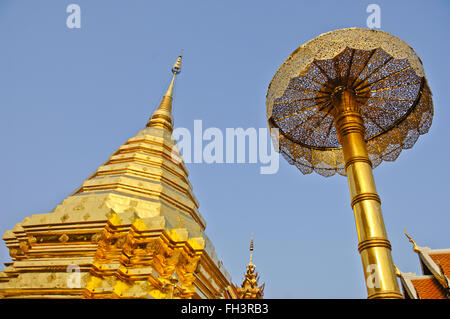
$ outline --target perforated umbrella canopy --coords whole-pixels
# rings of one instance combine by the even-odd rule
[[[336,173],[346,175],[344,159],[334,123],[335,109],[333,102],[333,95],[343,88],[354,92],[364,123],[367,152],[374,168],[384,161],[394,161],[404,149],[411,148],[421,134],[427,133],[432,123],[433,109],[431,93],[426,80],[421,60],[410,46],[401,40],[383,31],[355,28],[348,28],[325,33],[301,46],[292,53],[280,67],[269,85],[266,100],[268,122],[272,133],[274,128],[279,129],[279,136],[274,140],[284,158],[305,174],[316,172],[324,176],[330,176]]]

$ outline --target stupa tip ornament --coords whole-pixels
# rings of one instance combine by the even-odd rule
[[[182,58],[183,52],[184,50],[182,49],[178,57],[171,70],[173,72],[171,73],[177,74],[181,73],[182,66],[181,65]]]
[[[431,125],[433,114],[433,103],[421,60],[408,44],[384,31],[356,28],[349,28],[324,33],[296,49],[279,68],[269,86],[266,98],[267,117],[270,129],[277,128],[279,132],[278,140],[274,141],[279,147],[279,151],[290,164],[294,165],[304,174],[315,172],[327,177],[336,174],[346,175],[344,156],[337,126],[337,107],[333,100],[344,92],[350,92],[355,100],[355,110],[361,114],[368,154],[372,167],[376,167],[383,161],[394,161],[403,149],[410,149],[421,134],[427,133]]]
[[[250,259],[249,264],[252,264],[254,246],[253,239],[253,233],[251,233],[250,251]]]
[[[181,73],[182,65],[182,56],[183,50],[182,50],[171,70],[173,74],[171,82],[157,109],[155,110],[147,124],[147,127],[160,127],[165,129],[172,133],[173,130],[173,120],[172,111],[173,91],[176,74],[177,75]]]

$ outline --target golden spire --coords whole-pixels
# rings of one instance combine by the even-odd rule
[[[415,252],[419,252],[420,250],[416,243],[415,242],[406,232],[406,228],[404,228],[404,233],[409,240],[413,245],[413,251]]]
[[[253,239],[253,233],[251,234],[250,251],[250,260],[247,266],[247,270],[244,276],[244,280],[240,287],[237,288],[238,292],[238,297],[241,299],[261,299],[263,295],[264,289],[264,283],[262,286],[258,286],[259,276],[256,271],[256,267],[252,261],[252,257],[254,248]]]
[[[173,66],[172,69],[173,76],[170,84],[158,107],[154,112],[151,117],[146,126],[149,127],[161,127],[173,132],[172,102],[173,98],[173,89],[176,75],[180,73],[181,71],[182,52],[181,52]]]

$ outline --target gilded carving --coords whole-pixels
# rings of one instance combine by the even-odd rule
[[[31,247],[34,243],[36,243],[37,240],[36,237],[35,237],[31,235],[29,235],[28,238],[28,242]]]
[[[14,259],[17,255],[19,253],[19,249],[14,248],[10,248],[9,250],[10,256]]]
[[[61,243],[65,243],[69,241],[69,237],[68,235],[64,233],[64,234],[61,235],[58,239]]]
[[[115,247],[118,248],[122,248],[124,245],[127,239],[127,236],[125,235],[123,236],[122,236],[117,239],[115,243]]]
[[[85,207],[81,204],[78,205],[73,208],[73,210],[77,211],[78,210],[83,210],[84,208]]]
[[[19,245],[20,249],[25,253],[28,252],[29,248],[30,248],[28,242],[26,241],[20,241]]]
[[[93,243],[97,243],[101,240],[102,236],[102,233],[100,232],[98,233],[97,233],[93,235],[92,234],[91,241]]]

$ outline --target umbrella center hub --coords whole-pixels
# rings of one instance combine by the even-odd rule
[[[331,94],[331,99],[334,111],[334,116],[336,117],[343,113],[350,112],[355,112],[359,113],[360,109],[360,104],[357,100],[357,94],[354,89],[343,86],[336,86]]]

